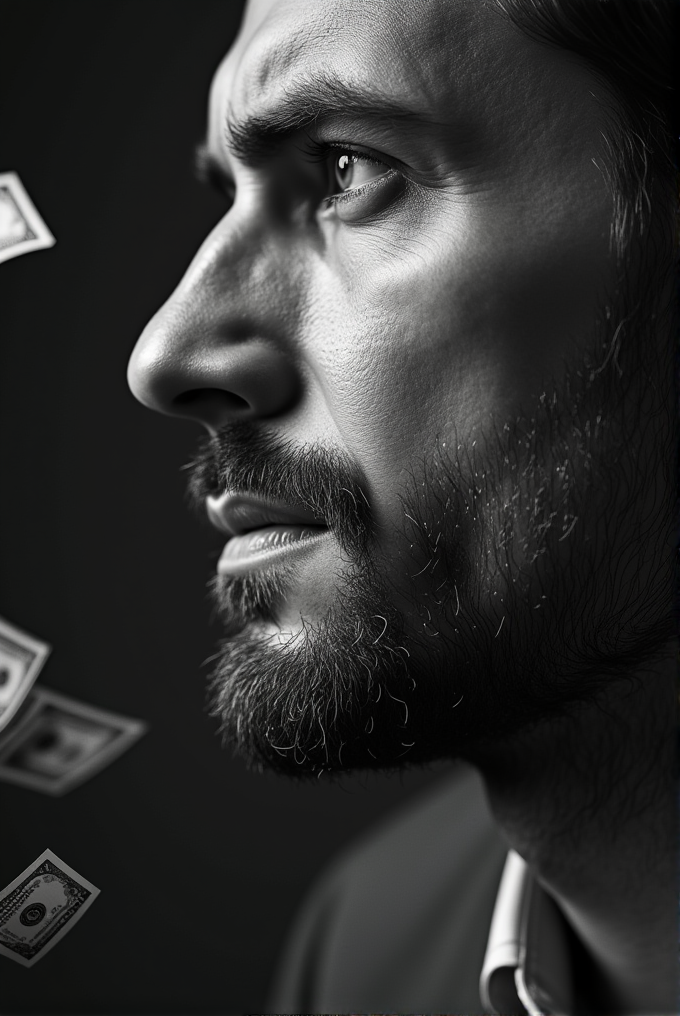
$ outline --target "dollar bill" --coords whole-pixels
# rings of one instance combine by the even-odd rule
[[[32,966],[64,937],[96,899],[100,890],[60,859],[53,851],[47,849],[0,893],[0,955],[27,967]]]
[[[0,743],[0,780],[54,796],[58,796],[76,787],[111,763],[141,737],[148,727],[144,722],[89,705],[44,687],[37,687],[32,691],[26,712]]]
[[[28,634],[0,617],[0,732],[8,725],[23,703],[52,648],[48,644]]]
[[[55,239],[43,220],[15,172],[0,173],[0,263],[18,255],[50,247],[56,243]]]

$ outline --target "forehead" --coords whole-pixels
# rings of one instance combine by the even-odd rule
[[[572,111],[584,101],[595,82],[566,54],[532,41],[511,24],[492,0],[253,0],[248,4],[238,37],[216,73],[211,90],[208,137],[217,145],[227,113],[240,117],[259,111],[302,82],[319,76],[353,86],[375,90],[409,106],[424,108],[448,124],[464,111],[471,115],[494,110],[496,119],[506,116],[525,122],[538,117],[541,109],[551,116],[559,116],[559,98],[567,90]],[[524,96],[518,105],[518,91]],[[546,104],[546,94],[554,98]]]
[[[486,4],[477,0],[474,6],[466,0],[381,0],[256,0],[247,5],[240,34],[218,73],[222,87],[237,78],[239,86],[232,97],[237,101],[255,93],[265,99],[270,88],[276,89],[301,70],[312,73],[324,70],[345,75],[368,74],[390,91],[403,86],[410,89],[419,82],[427,92],[436,82],[437,71],[449,71],[452,41],[456,40],[460,59],[474,30],[492,32],[498,27],[498,16],[490,18]]]

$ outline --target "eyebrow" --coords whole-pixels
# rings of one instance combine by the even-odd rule
[[[256,163],[271,154],[272,149],[297,132],[332,119],[359,120],[386,125],[413,126],[423,127],[426,120],[424,113],[407,106],[388,95],[381,95],[373,89],[369,91],[323,75],[316,75],[312,78],[298,79],[268,108],[240,119],[229,116],[225,127],[225,140],[228,148],[236,158],[247,163]]]
[[[297,133],[332,120],[340,120],[365,123],[383,129],[396,129],[400,132],[422,132],[429,127],[441,128],[444,124],[429,117],[426,113],[390,96],[349,84],[321,74],[310,78],[298,78],[268,107],[240,118],[228,112],[224,128],[224,140],[228,151],[241,162],[249,166],[261,165],[284,143]],[[202,180],[222,188],[230,181],[230,174],[204,142],[197,147],[195,159],[197,175]]]

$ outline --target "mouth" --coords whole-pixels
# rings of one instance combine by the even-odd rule
[[[218,497],[208,497],[206,503],[208,516],[212,524],[221,531],[228,534],[229,538],[217,565],[218,575],[239,575],[308,553],[329,535],[330,531],[325,522],[307,508],[265,501],[251,496],[228,492]]]

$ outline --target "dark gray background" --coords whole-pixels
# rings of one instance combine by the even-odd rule
[[[194,183],[190,168],[193,146],[203,135],[208,84],[238,25],[242,4],[211,0],[129,0],[73,3],[26,1],[0,4],[0,171],[16,170],[57,240],[56,247],[0,264],[0,471],[2,494],[0,615],[53,644],[53,654],[38,681],[84,701],[147,720],[151,730],[131,751],[81,788],[59,800],[10,786],[0,786],[2,829],[0,889],[48,847],[101,889],[101,896],[69,936],[31,970],[0,959],[1,1011],[6,1014],[224,1013],[262,1010],[276,955],[303,892],[328,858],[372,822],[449,769],[445,765],[395,778],[351,778],[341,788],[320,784],[302,787],[250,774],[218,744],[215,722],[204,712],[206,661],[220,632],[210,625],[205,586],[223,541],[188,515],[181,467],[195,450],[200,427],[156,416],[135,403],[124,382],[127,358],[143,325],[174,287],[203,237],[223,212],[219,200]]]

